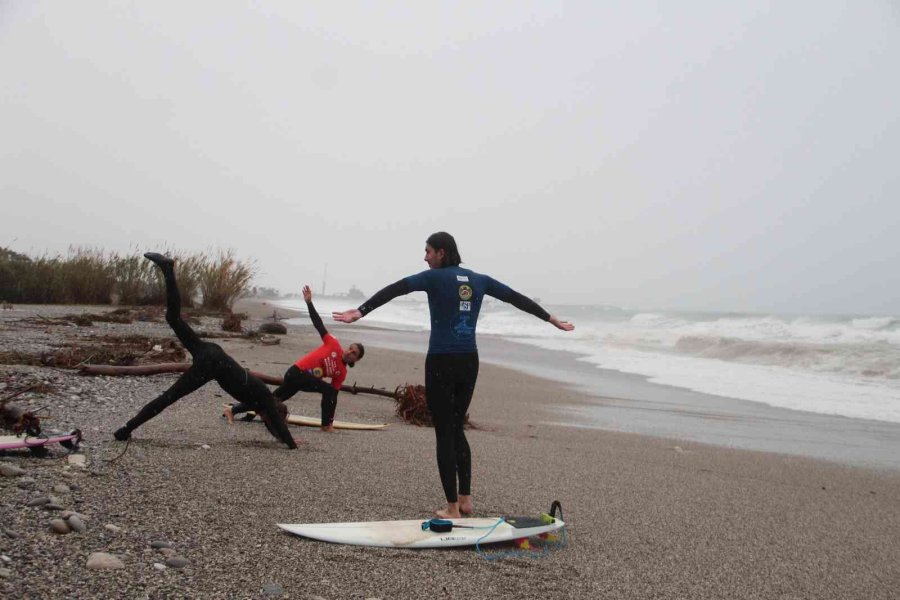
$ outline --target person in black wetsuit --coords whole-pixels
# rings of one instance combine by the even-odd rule
[[[230,395],[249,406],[260,414],[270,433],[293,450],[298,446],[290,434],[284,419],[287,410],[282,403],[278,403],[265,383],[242,367],[218,345],[201,340],[180,315],[181,300],[174,273],[174,260],[157,253],[145,253],[145,257],[155,263],[162,270],[166,286],[167,304],[166,319],[180,341],[193,357],[193,364],[168,390],[142,408],[136,416],[114,432],[115,439],[122,441],[129,439],[133,430],[154,417],[176,401],[214,380]]]
[[[275,390],[274,396],[281,401],[286,401],[299,391],[318,392],[322,393],[321,408],[321,419],[322,431],[332,432],[338,394],[347,374],[347,367],[351,368],[363,357],[365,350],[361,343],[352,343],[346,351],[342,349],[337,339],[328,332],[312,302],[312,292],[307,284],[302,290],[310,319],[323,341],[321,346],[297,360],[284,374],[283,384]],[[230,423],[236,414],[254,410],[245,404],[239,403],[225,409],[224,415]],[[322,378],[330,378],[330,383],[325,382]]]
[[[427,402],[435,427],[437,460],[440,477],[447,502],[447,509],[435,512],[441,518],[456,518],[473,512],[471,489],[471,452],[464,433],[463,424],[474,391],[479,365],[475,333],[478,316],[484,295],[488,295],[506,302],[545,321],[564,331],[571,331],[575,326],[551,315],[532,300],[488,276],[460,267],[461,259],[454,238],[446,232],[437,232],[427,239],[424,256],[430,270],[404,278],[382,289],[356,309],[333,313],[333,319],[350,324],[394,298],[415,291],[426,291],[428,298],[431,321],[431,333],[425,367],[425,381]]]

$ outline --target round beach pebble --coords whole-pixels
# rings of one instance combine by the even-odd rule
[[[112,524],[106,524],[105,526],[104,524],[104,529],[113,533],[118,533],[122,531],[122,528]]]
[[[157,562],[153,563],[153,567],[158,570],[161,571],[165,570],[167,568],[164,564]]]
[[[70,487],[68,485],[62,484],[58,484],[51,489],[55,493],[67,493],[71,491]]]
[[[159,541],[154,541],[150,543],[151,548],[156,549],[169,548],[173,547],[171,543],[167,541],[157,540]]]
[[[91,569],[101,570],[108,569],[121,569],[125,566],[121,559],[112,554],[101,552],[94,552],[89,557],[86,566]]]
[[[258,331],[261,333],[287,335],[287,329],[285,325],[281,323],[273,322],[265,322],[259,326]]]
[[[21,477],[16,484],[20,489],[29,489],[33,488],[36,483],[35,479],[30,477]]]
[[[174,555],[166,558],[165,563],[166,566],[178,569],[180,569],[184,567],[188,564],[188,560],[183,557]]]
[[[17,477],[25,474],[25,470],[15,465],[4,463],[0,464],[0,475],[7,477]]]
[[[50,498],[44,495],[42,495],[34,498],[27,502],[25,506],[31,507],[42,506],[50,503]]]
[[[4,568],[0,568],[0,578],[7,579],[12,577],[12,572],[10,569]]]
[[[158,552],[164,556],[171,556],[177,554],[177,552],[174,548],[164,547],[165,548],[160,548],[159,547]]]
[[[283,586],[277,583],[273,583],[264,584],[262,591],[265,596],[269,598],[276,598],[282,596],[284,592]]]
[[[66,521],[62,519],[52,519],[49,525],[51,530],[54,532],[62,535],[70,533],[71,529]]]
[[[72,514],[66,521],[66,522],[72,530],[82,534],[86,530],[86,526],[78,515]]]

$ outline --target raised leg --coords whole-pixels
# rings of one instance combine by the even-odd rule
[[[181,317],[181,299],[174,272],[174,260],[157,253],[149,252],[144,254],[145,258],[157,264],[163,273],[166,289],[167,308],[166,319],[179,340],[193,356],[197,349],[203,343],[199,337]]]

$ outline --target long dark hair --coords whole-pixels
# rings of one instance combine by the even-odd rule
[[[438,232],[429,236],[426,241],[427,245],[431,246],[435,250],[444,250],[444,256],[441,267],[454,266],[458,266],[462,261],[461,257],[457,248],[456,242],[452,235],[446,232]]]

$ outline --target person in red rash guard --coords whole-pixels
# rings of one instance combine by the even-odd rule
[[[322,393],[321,410],[321,423],[323,431],[332,432],[338,394],[346,377],[348,367],[352,368],[363,357],[365,350],[361,343],[352,343],[346,351],[342,349],[338,340],[327,331],[312,302],[312,293],[308,285],[303,287],[303,295],[312,323],[322,338],[323,344],[298,360],[285,373],[282,384],[273,394],[278,400],[286,401],[299,391],[318,392]],[[243,404],[236,404],[226,408],[224,415],[229,421],[233,421],[234,415],[252,410],[252,408]],[[322,380],[327,377],[331,383]]]

